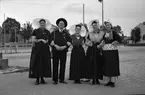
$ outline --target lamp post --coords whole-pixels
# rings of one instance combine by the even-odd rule
[[[102,26],[104,26],[104,0],[97,0],[102,3]]]
[[[83,24],[85,24],[85,4],[83,4]]]

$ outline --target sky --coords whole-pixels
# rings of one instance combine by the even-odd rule
[[[56,20],[61,17],[65,18],[68,22],[68,28],[73,25],[79,23],[83,22],[83,2],[85,5],[85,23],[89,23],[90,21],[94,19],[98,19],[100,21],[100,25],[102,21],[101,18],[101,14],[102,10],[101,3],[97,0],[0,0],[0,27],[4,19],[4,12],[6,17],[10,17],[14,18],[22,24],[28,21],[32,22],[34,18],[45,18],[49,20],[52,24],[55,24]],[[136,26],[144,21],[145,21],[145,0],[104,0],[104,18],[106,21],[110,21],[113,25],[120,25],[125,35],[130,35],[130,31]]]

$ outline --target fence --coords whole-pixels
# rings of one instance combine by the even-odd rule
[[[5,54],[9,53],[7,54],[11,53],[9,54],[14,53],[26,53],[24,52],[29,53],[31,52],[32,43],[23,44],[19,43],[5,43],[5,45],[1,44],[0,45],[0,49],[1,53],[7,53]]]

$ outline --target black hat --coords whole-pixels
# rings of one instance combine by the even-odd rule
[[[66,28],[67,26],[67,21],[63,18],[59,18],[56,22],[57,27],[60,21],[63,21],[65,25]]]

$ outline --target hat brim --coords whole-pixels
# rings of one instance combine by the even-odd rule
[[[63,21],[65,25],[65,27],[67,27],[67,23],[68,24],[66,20],[67,19],[61,18],[59,18],[56,22],[57,27],[60,21]]]
[[[38,28],[40,28],[40,24],[39,21],[44,18],[37,18],[33,20],[32,25],[33,27],[37,29]],[[52,25],[48,19],[44,19],[46,22],[46,29],[49,30],[51,29]]]
[[[83,37],[85,37],[87,32],[86,28],[83,26],[81,26],[81,30],[80,35]],[[72,35],[76,33],[76,29],[75,31],[76,25],[72,25],[69,30],[70,35]]]
[[[89,32],[92,32],[93,30],[92,24],[94,21],[98,22],[97,25],[99,29],[100,27],[99,20],[97,19],[93,19],[95,20],[91,20],[88,24],[88,28]]]

